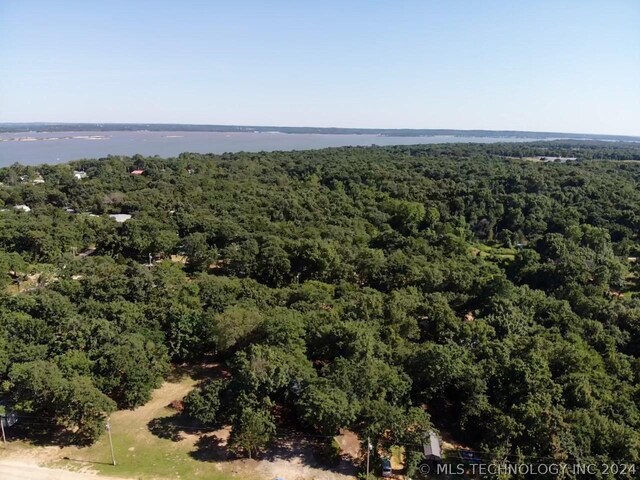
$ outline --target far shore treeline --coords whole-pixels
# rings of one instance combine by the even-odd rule
[[[230,448],[240,455],[258,455],[284,423],[302,433],[331,436],[348,427],[386,452],[393,445],[417,446],[431,429],[496,458],[594,462],[640,462],[640,146],[632,143],[562,141],[558,142],[337,148],[314,151],[205,155],[184,153],[177,158],[115,157],[36,167],[16,165],[0,170],[0,397],[20,418],[13,431],[33,440],[44,435],[76,443],[93,443],[104,430],[104,417],[117,408],[131,409],[146,402],[175,363],[221,362],[227,375],[205,380],[185,399],[185,414],[204,428],[231,425]],[[421,456],[418,448],[407,448],[407,470],[411,476]]]
[[[294,134],[366,135],[377,135],[391,137],[416,137],[445,136],[491,138],[523,138],[533,140],[547,140],[551,139],[640,142],[640,136],[584,133],[541,132],[509,130],[471,130],[449,129],[415,129],[411,128],[399,129],[366,128],[318,127],[264,126],[230,125],[183,124],[143,123],[47,123],[34,122],[30,123],[0,123],[0,133],[23,132],[75,132],[144,131],[175,132],[220,132],[229,133],[264,132],[268,133],[275,132]]]

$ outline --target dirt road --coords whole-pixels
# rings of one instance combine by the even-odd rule
[[[85,473],[71,472],[67,470],[60,470],[52,468],[41,467],[33,464],[8,460],[0,460],[0,480],[124,480],[121,478],[99,476],[89,473]]]
[[[37,465],[14,461],[4,460],[0,462],[0,480],[123,480],[122,478],[116,479],[112,477],[98,476],[93,474],[72,472],[65,470],[45,468]]]

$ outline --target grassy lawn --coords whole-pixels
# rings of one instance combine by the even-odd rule
[[[495,259],[496,260],[514,260],[517,250],[513,248],[509,248],[498,246],[493,246],[485,244],[479,243],[471,246],[471,253],[473,254],[489,260]]]
[[[196,379],[221,373],[217,364],[183,370],[175,370],[170,379],[154,392],[149,402],[134,410],[121,410],[111,415],[111,426],[116,466],[111,465],[111,454],[108,437],[106,433],[95,443],[88,447],[37,446],[27,441],[9,438],[10,442],[7,449],[0,449],[0,459],[75,471],[96,472],[105,476],[141,480],[197,479],[208,480],[269,480],[279,476],[289,480],[354,480],[356,467],[351,462],[343,460],[339,467],[328,467],[315,457],[316,446],[302,439],[283,439],[273,445],[265,455],[258,459],[236,459],[228,455],[225,445],[229,430],[201,431],[170,407],[171,402],[182,399],[197,383]],[[355,436],[353,440],[358,451],[359,442]]]
[[[233,474],[214,463],[196,459],[191,455],[198,449],[196,442],[198,437],[194,435],[185,435],[178,440],[169,438],[161,438],[150,431],[148,423],[154,419],[175,415],[175,411],[167,406],[171,401],[183,398],[196,382],[189,375],[185,375],[174,382],[167,382],[159,389],[155,391],[150,402],[143,406],[131,411],[119,411],[113,414],[111,418],[113,444],[117,466],[111,465],[111,455],[108,438],[106,434],[96,443],[87,448],[69,447],[62,448],[56,458],[49,460],[48,466],[75,470],[82,469],[94,470],[106,475],[140,479],[180,479],[226,480],[232,478]]]
[[[627,282],[627,284],[621,293],[623,293],[625,298],[629,298],[636,297],[640,296],[640,287],[638,279],[634,279]]]
[[[190,447],[170,440],[157,438],[152,441],[142,442],[135,433],[122,431],[123,425],[114,422],[113,429],[118,432],[113,440],[117,466],[112,466],[108,440],[102,439],[92,446],[86,449],[75,451],[63,448],[63,452],[70,460],[59,460],[51,463],[50,466],[63,468],[76,469],[88,467],[106,475],[140,479],[163,478],[171,479],[184,478],[196,478],[216,480],[225,480],[233,477],[218,470],[213,465],[197,461],[189,456]]]
[[[630,271],[627,275],[625,279],[625,285],[622,292],[626,298],[636,297],[640,296],[640,278],[636,272]],[[629,262],[632,267],[634,262]]]
[[[399,446],[392,446],[390,454],[391,452],[390,458],[392,466],[394,473],[398,472],[399,473],[403,472],[404,466],[404,448]]]

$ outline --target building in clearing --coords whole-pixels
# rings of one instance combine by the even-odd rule
[[[115,221],[119,223],[123,223],[132,218],[132,215],[128,214],[110,214],[109,217],[114,219]]]
[[[425,460],[432,462],[440,462],[442,459],[442,454],[440,440],[435,432],[431,431],[424,441],[423,446]]]
[[[14,209],[26,212],[30,212],[31,210],[31,208],[26,205],[22,204],[18,205],[16,205],[15,204]]]
[[[573,161],[577,160],[577,157],[559,157],[547,156],[543,156],[538,159],[543,162],[555,162],[564,163],[568,161]]]
[[[87,177],[87,173],[85,171],[81,171],[75,170],[73,172],[74,177],[78,180],[79,180],[83,179]]]

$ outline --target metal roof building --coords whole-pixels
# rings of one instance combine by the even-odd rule
[[[441,444],[439,439],[435,432],[431,431],[428,436],[425,440],[423,444],[424,455],[426,460],[440,461],[442,458]]]

